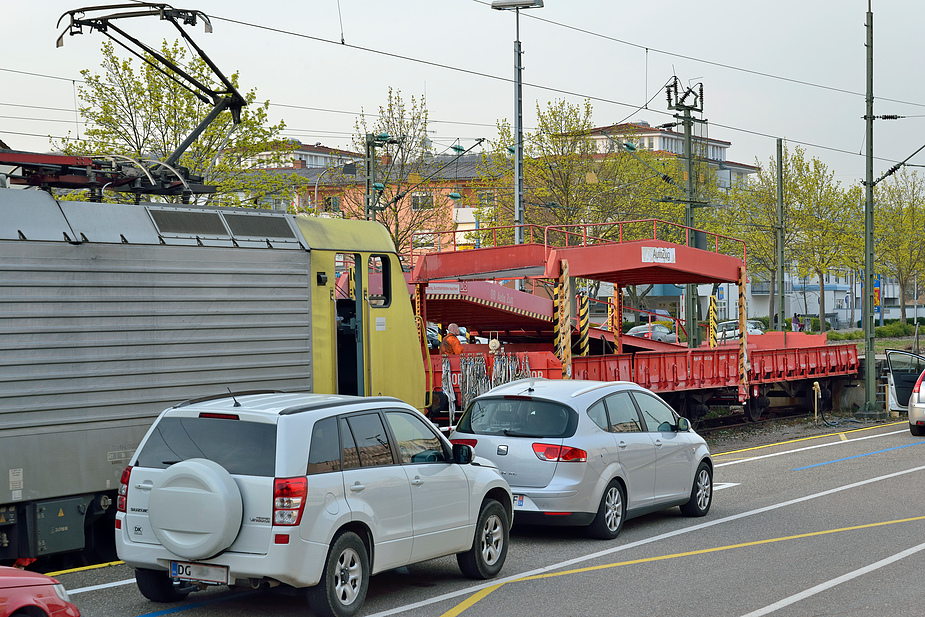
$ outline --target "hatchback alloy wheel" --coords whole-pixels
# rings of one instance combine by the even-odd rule
[[[615,479],[607,486],[601,499],[597,514],[588,528],[588,533],[591,537],[608,540],[616,538],[622,529],[624,518],[624,507],[625,499],[622,487]]]
[[[609,530],[614,531],[619,529],[622,518],[623,507],[622,498],[617,487],[613,486],[608,489],[605,498],[605,524]]]

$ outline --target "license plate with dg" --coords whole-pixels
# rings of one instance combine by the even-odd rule
[[[171,561],[170,564],[170,576],[182,580],[202,582],[216,584],[228,584],[228,568],[223,566]]]

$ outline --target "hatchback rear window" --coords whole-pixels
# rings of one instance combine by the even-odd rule
[[[468,409],[457,427],[457,431],[474,434],[556,438],[570,437],[575,434],[579,415],[572,409],[556,402],[517,397],[519,398],[493,398],[474,401]]]
[[[165,469],[175,463],[194,458],[203,458],[211,460],[219,464],[232,474],[271,477],[275,475],[276,424],[247,422],[239,420],[212,418],[165,417],[159,421],[137,457],[137,466]]]

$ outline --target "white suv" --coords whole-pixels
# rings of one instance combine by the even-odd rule
[[[400,400],[299,393],[250,393],[184,402],[163,412],[148,432],[122,475],[116,521],[116,546],[120,558],[136,569],[136,582],[142,594],[154,602],[180,601],[189,591],[211,585],[306,588],[310,605],[317,614],[341,617],[357,613],[365,598],[369,577],[378,572],[454,553],[465,576],[482,579],[496,576],[506,559],[513,502],[508,484],[489,462],[474,462],[471,447],[450,444],[422,414]]]

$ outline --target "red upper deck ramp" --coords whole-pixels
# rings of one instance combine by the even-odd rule
[[[411,283],[422,283],[435,280],[480,280],[525,278],[558,278],[562,260],[568,260],[570,276],[602,281],[621,286],[658,283],[712,283],[735,282],[745,261],[745,246],[742,241],[715,234],[708,234],[672,223],[656,220],[544,227],[525,226],[529,231],[523,244],[506,244],[498,238],[498,230],[510,231],[510,227],[478,230],[482,247],[413,255],[415,264]],[[693,234],[707,248],[695,248],[687,244]]]
[[[744,244],[740,241],[713,234],[708,234],[663,221],[647,220],[615,223],[546,227],[526,226],[525,244],[506,244],[499,236],[512,236],[510,227],[478,230],[480,242],[486,246],[413,255],[414,269],[410,282],[421,286],[426,304],[426,319],[440,323],[456,322],[480,331],[492,330],[544,337],[552,335],[552,303],[548,295],[540,296],[481,281],[519,278],[558,279],[562,262],[568,260],[570,276],[602,281],[622,286],[657,283],[715,283],[736,281],[745,256]],[[690,247],[685,244],[695,232],[707,249]],[[641,340],[633,346],[651,349],[650,342]]]

